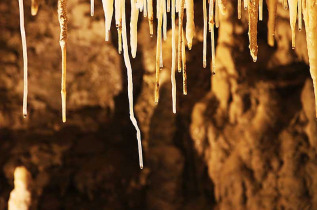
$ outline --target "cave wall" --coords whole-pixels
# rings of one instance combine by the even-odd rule
[[[247,25],[245,21],[232,21],[236,17],[235,5],[231,5],[228,14],[222,18],[217,48],[217,75],[212,78],[212,92],[208,93],[202,100],[195,105],[192,114],[191,132],[196,150],[208,166],[208,173],[213,183],[217,209],[316,209],[316,171],[317,167],[316,156],[316,121],[314,115],[314,99],[312,83],[308,72],[305,35],[305,31],[297,32],[296,49],[291,49],[290,27],[287,12],[279,4],[276,34],[276,44],[274,48],[270,48],[266,43],[266,29],[263,23],[259,22],[259,60],[254,64],[248,54]]]
[[[209,64],[206,69],[202,69],[202,3],[195,1],[196,38],[191,52],[187,52],[188,86],[188,96],[182,96],[182,75],[177,73],[177,114],[172,114],[170,77],[171,57],[171,30],[168,31],[168,40],[163,43],[164,67],[161,73],[160,103],[154,105],[155,57],[155,38],[150,38],[147,20],[140,17],[139,23],[137,59],[132,59],[135,105],[135,110],[142,133],[145,162],[145,168],[139,171],[135,131],[129,120],[128,110],[126,72],[122,58],[117,52],[117,34],[113,23],[110,42],[104,42],[104,18],[101,2],[95,1],[95,17],[90,17],[89,1],[74,0],[68,1],[69,25],[67,72],[67,124],[61,124],[60,82],[61,76],[61,54],[58,42],[59,28],[56,10],[56,0],[42,1],[38,15],[33,18],[30,14],[30,1],[25,1],[25,22],[28,50],[29,72],[29,116],[24,120],[22,116],[23,68],[19,24],[18,1],[2,0],[0,4],[0,30],[0,144],[0,209],[5,209],[13,183],[13,169],[20,164],[26,166],[32,175],[32,209],[256,209],[317,209],[317,194],[316,127],[313,90],[309,74],[305,35],[305,31],[297,32],[296,50],[291,50],[291,34],[287,12],[279,5],[275,47],[268,47],[266,40],[267,9],[264,9],[264,21],[258,24],[259,55],[256,64],[251,59],[248,46],[247,17],[244,10],[242,20],[237,20],[236,1],[228,2],[228,13],[221,17],[220,27],[216,34],[216,74],[211,77]],[[126,10],[129,18],[129,2]]]

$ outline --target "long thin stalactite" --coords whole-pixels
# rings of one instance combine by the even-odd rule
[[[125,11],[125,7],[123,6],[122,11],[122,30],[123,50],[123,55],[125,63],[127,69],[128,87],[129,110],[130,114],[130,119],[136,130],[137,134],[138,149],[139,159],[139,165],[142,170],[143,168],[143,158],[142,149],[141,136],[141,132],[139,128],[134,114],[133,103],[133,88],[132,69],[131,64],[129,56],[128,46],[127,39],[126,22]],[[125,0],[122,0],[122,5],[124,5],[125,5]]]
[[[62,71],[61,90],[62,110],[62,121],[66,123],[66,54],[67,34],[67,0],[58,0],[58,17],[60,25],[60,39],[59,41],[62,53]]]
[[[24,20],[24,11],[23,0],[19,0],[20,21],[20,28],[22,44],[23,60],[24,78],[24,82],[23,101],[23,116],[26,117],[27,115],[27,105],[28,87],[28,67],[27,50],[26,37],[25,33]]]

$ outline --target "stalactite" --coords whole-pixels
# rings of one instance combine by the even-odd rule
[[[24,22],[24,11],[23,0],[19,0],[20,25],[20,29],[22,44],[23,60],[24,82],[23,101],[23,116],[26,117],[27,115],[27,104],[28,86],[28,67],[27,50],[26,37],[25,33]]]
[[[176,0],[172,0],[171,10],[172,28],[172,60],[171,75],[172,93],[172,105],[173,113],[176,113],[176,80],[175,76],[176,66],[176,41],[175,22],[175,14]]]
[[[226,13],[227,1],[229,0],[218,0],[218,6],[220,10],[221,14],[225,14]]]
[[[209,5],[209,21],[208,19],[209,27],[209,31],[211,31],[212,24],[214,23],[214,8],[215,0],[210,0]]]
[[[287,1],[289,0],[283,0],[283,6],[285,10],[288,9],[288,5]]]
[[[66,123],[66,54],[67,34],[67,7],[67,0],[58,0],[58,15],[60,26],[60,41],[59,41],[62,53],[62,75],[61,88],[62,108],[62,121]]]
[[[91,16],[94,16],[94,0],[90,0],[91,8]]]
[[[219,20],[219,0],[215,0],[215,24],[216,28],[219,28],[220,23]]]
[[[155,103],[158,103],[159,97],[159,87],[160,69],[160,64],[161,46],[162,26],[162,22],[163,10],[162,12],[163,6],[163,0],[158,0],[159,10],[158,18],[157,33],[157,38],[156,55],[156,73],[155,90]]]
[[[127,69],[128,87],[129,110],[130,114],[130,119],[136,130],[137,134],[138,149],[139,159],[139,165],[142,170],[143,168],[143,157],[142,150],[141,133],[134,115],[133,102],[133,90],[132,69],[128,52],[127,35],[126,27],[125,6],[125,0],[122,0],[122,6],[123,4],[122,11],[122,33],[123,47],[123,51],[124,61]]]
[[[215,66],[216,68],[215,59],[215,46],[214,39],[215,41],[214,36],[214,24],[212,24],[211,29],[211,61],[212,65],[211,66],[211,70],[214,75],[215,71]]]
[[[316,49],[317,43],[317,35],[316,31],[317,27],[317,4],[315,0],[305,0],[307,1],[303,1],[303,11],[305,24],[306,32],[306,37],[308,53],[310,67],[310,71],[314,87],[315,99],[315,105],[316,119],[317,117],[317,47]]]
[[[31,3],[31,15],[35,16],[37,14],[39,6],[39,0],[32,0]]]
[[[298,30],[301,31],[302,27],[302,0],[298,0]]]
[[[143,16],[146,17],[147,17],[147,12],[148,14],[147,9],[147,0],[143,0]]]
[[[246,10],[248,6],[248,1],[250,0],[244,0],[244,10]]]
[[[153,23],[154,19],[153,14],[153,0],[147,0],[148,10],[148,19],[149,23],[150,35],[153,36]]]
[[[102,0],[104,12],[105,18],[105,40],[108,41],[109,41],[109,36],[110,32],[111,24],[113,13],[113,0]]]
[[[193,0],[186,0],[186,36],[187,44],[190,51],[192,47],[192,43],[194,36],[195,32],[194,15],[194,4]]]
[[[241,6],[241,0],[238,0],[238,3],[237,8],[238,6],[237,11],[238,15],[238,19],[241,19],[242,15],[241,8],[242,4]]]
[[[136,0],[135,4],[136,3],[137,10],[138,8],[141,13],[143,10],[144,5],[143,4],[143,0]]]
[[[167,15],[166,0],[163,0],[163,36],[165,42],[167,39]]]
[[[181,72],[182,68],[182,44],[183,40],[182,38],[183,22],[184,10],[184,6],[185,0],[179,0],[179,18],[178,41],[178,71]]]
[[[257,40],[257,32],[258,16],[259,0],[250,0],[248,5],[249,21],[249,38],[250,46],[249,44],[250,52],[254,62],[256,62],[257,58],[258,49]]]
[[[184,31],[182,31],[182,41],[183,39],[182,44],[182,64],[183,86],[183,94],[186,95],[187,95],[187,79],[186,62],[186,57],[185,42],[185,38]]]
[[[259,21],[262,21],[263,19],[263,0],[259,0]]]
[[[274,40],[275,32],[276,20],[277,4],[277,0],[267,0],[268,12],[268,21],[267,25],[268,29],[267,40],[268,38],[268,43],[270,46],[274,46]]]
[[[157,0],[156,3],[156,17],[158,20],[159,16],[159,10],[161,7],[159,6],[160,2],[160,1]]]
[[[180,0],[176,0],[176,13],[180,12],[179,11]]]
[[[163,63],[163,50],[162,46],[163,40],[163,35],[161,36],[160,47],[160,69],[162,70],[164,66]]]
[[[130,29],[130,37],[131,53],[133,58],[137,57],[136,56],[137,48],[137,25],[138,21],[139,11],[136,6],[136,0],[131,0],[131,12]]]
[[[115,0],[115,13],[116,25],[118,33],[118,51],[120,55],[122,52],[122,0]]]
[[[292,37],[292,47],[294,50],[295,46],[295,32],[296,26],[297,14],[297,10],[298,0],[288,0],[289,6],[290,22]]]
[[[207,66],[207,54],[206,56],[207,52],[207,5],[206,1],[208,0],[203,0],[203,13],[204,23],[203,40],[203,68],[206,68]]]

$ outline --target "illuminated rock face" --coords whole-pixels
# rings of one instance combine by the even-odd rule
[[[25,26],[27,35],[29,67],[29,117],[25,120],[21,118],[23,85],[22,56],[18,17],[18,1],[5,0],[0,2],[1,17],[0,56],[0,162],[1,172],[0,209],[5,209],[13,184],[13,172],[16,166],[23,164],[32,174],[34,181],[31,206],[36,209],[206,209],[213,207],[221,209],[272,209],[277,208],[316,209],[316,150],[317,145],[313,90],[309,72],[305,32],[296,32],[296,49],[291,50],[291,30],[289,22],[289,11],[278,6],[274,49],[267,45],[267,30],[266,23],[268,15],[264,4],[264,22],[258,22],[258,46],[257,63],[253,63],[249,48],[247,14],[243,9],[241,22],[237,18],[236,2],[227,1],[226,14],[220,16],[220,27],[216,34],[216,74],[212,79],[212,91],[210,92],[210,72],[202,68],[202,51],[203,12],[202,4],[195,2],[195,19],[196,33],[191,52],[187,54],[188,95],[183,97],[182,76],[176,72],[177,88],[177,115],[172,114],[170,74],[172,53],[171,46],[171,30],[167,31],[168,40],[162,44],[164,69],[160,73],[160,100],[158,106],[154,106],[155,60],[155,41],[150,38],[148,22],[140,17],[136,59],[131,59],[134,74],[135,110],[144,139],[145,159],[145,169],[140,172],[138,167],[135,131],[130,123],[126,90],[126,72],[123,61],[117,53],[117,34],[113,26],[110,35],[111,43],[105,43],[104,18],[102,3],[96,1],[94,17],[90,17],[89,1],[68,1],[69,12],[67,66],[68,107],[67,124],[62,126],[60,115],[60,100],[61,56],[59,44],[59,25],[56,13],[57,1],[41,4],[36,18],[30,15],[30,1],[25,1]],[[207,58],[211,57],[210,43],[208,39]]]

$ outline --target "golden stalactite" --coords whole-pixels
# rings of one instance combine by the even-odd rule
[[[33,15],[33,16],[37,15],[38,10],[39,6],[39,0],[31,0],[31,15]]]
[[[248,8],[249,22],[249,43],[250,53],[254,62],[256,62],[257,58],[258,51],[257,36],[257,30],[258,18],[259,0],[249,0]]]
[[[278,0],[267,0],[268,14],[268,21],[267,25],[268,29],[267,40],[268,40],[268,44],[272,47],[274,46],[274,38],[275,34],[276,20],[277,6]]]
[[[66,54],[67,34],[67,0],[58,0],[58,18],[60,25],[60,39],[59,41],[62,53],[62,74],[61,89],[62,109],[62,121],[66,123],[66,70]]]

